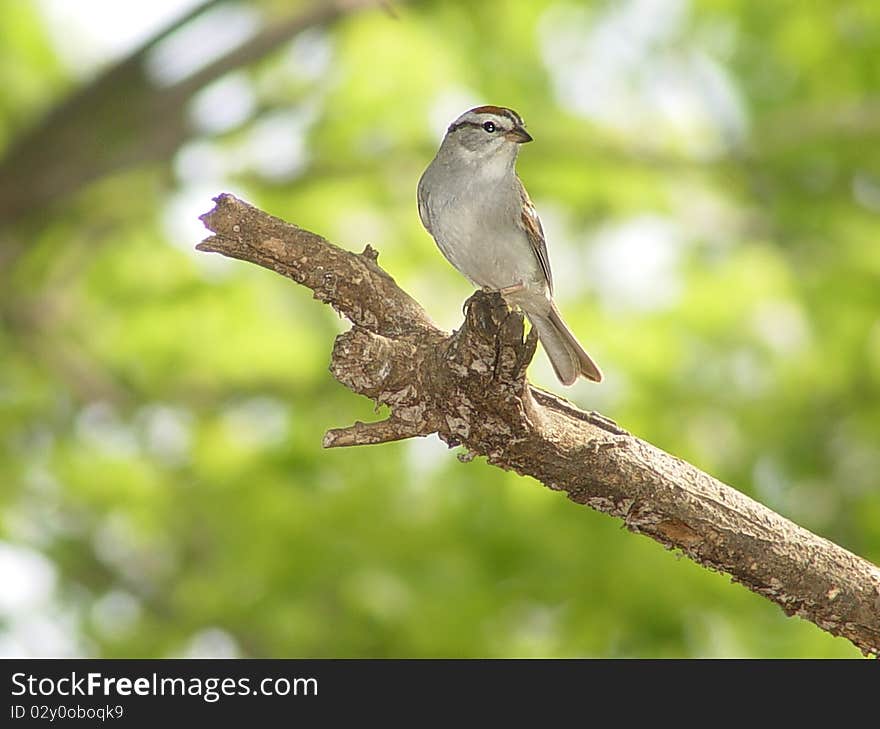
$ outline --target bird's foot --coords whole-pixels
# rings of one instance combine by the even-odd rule
[[[521,281],[506,287],[501,288],[498,292],[504,296],[521,291],[525,288],[525,284]]]

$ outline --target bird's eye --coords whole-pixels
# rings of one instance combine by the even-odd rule
[[[486,121],[482,126],[485,131],[491,133],[495,131],[496,127],[494,123],[490,121]]]

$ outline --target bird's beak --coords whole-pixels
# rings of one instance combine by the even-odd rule
[[[511,141],[521,144],[533,141],[533,137],[522,127],[517,125],[511,130],[505,133],[505,138]]]

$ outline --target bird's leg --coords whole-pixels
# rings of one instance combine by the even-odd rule
[[[521,291],[525,288],[525,284],[521,281],[506,287],[501,288],[498,292],[504,296]]]

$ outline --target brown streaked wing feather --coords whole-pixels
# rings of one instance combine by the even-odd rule
[[[430,227],[431,223],[429,213],[428,196],[422,185],[420,179],[420,183],[417,189],[417,197],[419,217],[424,227],[430,232]]]
[[[519,178],[517,177],[518,184],[523,205],[521,218],[522,224],[530,242],[533,250],[546,278],[551,295],[553,290],[552,277],[545,238],[541,223],[536,210]]]

